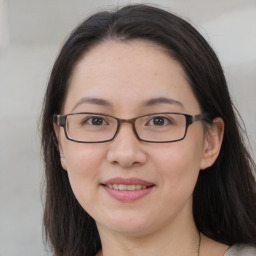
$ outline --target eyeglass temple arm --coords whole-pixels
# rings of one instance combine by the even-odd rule
[[[212,116],[208,113],[203,113],[198,115],[192,116],[192,123],[196,121],[203,120],[207,121],[208,122],[212,122]]]
[[[55,123],[59,126],[61,127],[65,127],[66,121],[66,115],[63,116],[59,115],[54,115],[54,119],[53,117]]]

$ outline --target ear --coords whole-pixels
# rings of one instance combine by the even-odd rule
[[[207,130],[205,135],[205,139],[204,150],[202,159],[200,167],[200,169],[205,169],[213,165],[219,154],[221,147],[223,139],[224,131],[224,123],[222,118],[218,117],[214,119],[212,124],[206,128],[208,129]]]
[[[66,166],[65,158],[63,152],[62,143],[61,145],[61,140],[60,127],[54,122],[53,121],[53,126],[55,134],[57,140],[56,143],[56,147],[58,147],[58,150],[60,154],[60,158],[61,164],[63,169],[65,170],[67,169]]]

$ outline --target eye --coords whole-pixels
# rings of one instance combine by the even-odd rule
[[[87,117],[83,122],[84,125],[91,125],[96,126],[107,125],[107,123],[105,119],[103,117],[99,116],[90,116],[92,117]]]
[[[148,121],[148,125],[153,126],[164,126],[168,125],[172,123],[171,120],[164,116],[155,116],[153,117]]]

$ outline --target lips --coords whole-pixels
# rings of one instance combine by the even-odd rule
[[[134,185],[136,184],[131,185],[119,184],[110,184],[108,185],[107,186],[107,187],[115,190],[119,190],[123,191],[125,190],[132,191],[136,190],[145,189],[147,188],[147,186],[139,185]]]
[[[116,178],[110,179],[106,181],[101,184],[107,193],[112,197],[117,200],[125,202],[130,202],[136,200],[149,194],[155,186],[155,184],[146,181],[141,179],[135,178],[130,178],[126,179],[124,178],[118,177]]]
[[[116,177],[118,178],[113,178],[108,180],[104,182],[103,183],[103,184],[108,185],[118,184],[131,185],[140,185],[150,187],[148,186],[154,185],[154,184],[138,178],[126,178]]]

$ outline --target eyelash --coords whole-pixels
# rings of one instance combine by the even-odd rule
[[[93,119],[98,119],[102,120],[105,124],[107,124],[106,119],[100,116],[89,116],[91,117],[87,117],[85,120],[84,119],[82,123],[84,124],[88,124],[87,123],[91,125],[93,125]]]
[[[173,123],[170,119],[164,116],[155,116],[151,118],[147,123],[147,124],[151,125],[150,123],[155,121],[156,118],[161,118],[164,122],[164,124],[159,126],[165,126]],[[152,124],[152,125],[157,126],[159,125],[156,124]]]

